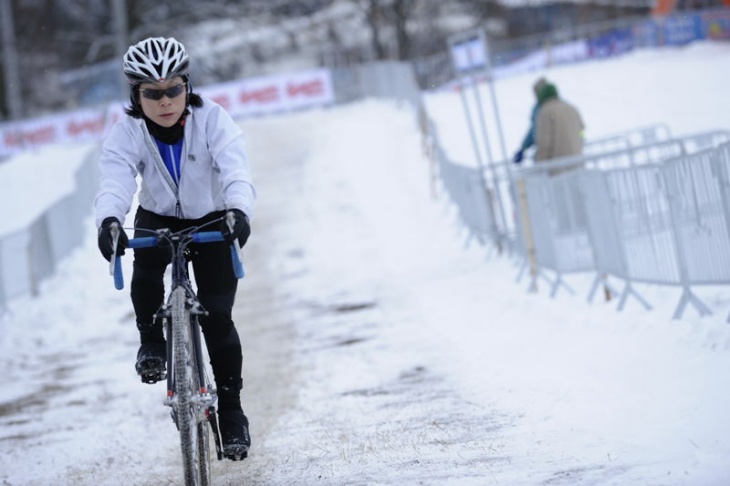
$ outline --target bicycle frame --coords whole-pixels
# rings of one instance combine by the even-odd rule
[[[154,318],[162,318],[167,338],[167,394],[164,404],[171,407],[171,415],[180,435],[185,481],[186,485],[196,485],[208,486],[210,482],[209,436],[206,421],[212,428],[218,461],[223,459],[222,450],[215,410],[216,392],[208,382],[203,357],[201,334],[197,316],[207,314],[195,295],[188,273],[188,263],[185,252],[190,244],[217,242],[225,240],[221,232],[200,232],[200,226],[173,233],[168,229],[151,230],[137,229],[155,235],[129,239],[128,248],[144,248],[163,245],[171,248],[171,283],[168,298]],[[244,274],[239,247],[236,242],[230,246],[235,276],[242,278]],[[112,272],[117,290],[124,287],[120,256],[115,254],[112,260]],[[117,233],[112,232],[115,249],[119,231],[116,227]],[[221,221],[221,219],[206,224],[209,225]]]

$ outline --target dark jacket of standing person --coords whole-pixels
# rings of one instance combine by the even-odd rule
[[[541,77],[533,84],[533,91],[535,95],[535,103],[531,111],[530,120],[530,125],[528,130],[519,149],[516,153],[513,159],[515,163],[519,163],[523,161],[525,151],[532,147],[535,143],[535,133],[537,113],[540,106],[538,95],[541,88],[547,83],[546,79]]]

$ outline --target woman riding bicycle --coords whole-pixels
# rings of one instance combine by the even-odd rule
[[[242,386],[242,354],[239,336],[231,318],[238,281],[233,272],[229,243],[237,240],[243,246],[251,233],[249,223],[256,195],[240,129],[223,108],[211,100],[194,93],[189,78],[189,57],[183,45],[174,39],[157,37],[144,40],[130,47],[124,56],[123,70],[130,84],[130,106],[125,109],[127,116],[115,125],[104,143],[99,163],[100,187],[95,203],[99,250],[108,261],[113,253],[112,227],[120,226],[130,209],[137,187],[136,177],[140,176],[141,188],[134,223],[136,228],[180,230],[218,219],[230,213],[236,220],[231,229],[225,222],[219,227],[227,241],[195,246],[190,254],[199,300],[209,315],[199,317],[218,391],[218,413],[224,454],[230,458],[243,458],[250,445],[248,421],[241,407],[240,394]],[[141,342],[135,368],[145,383],[153,383],[165,377],[166,347],[161,320],[153,318],[165,299],[163,277],[170,258],[167,248],[134,249],[131,295]],[[116,251],[123,255],[128,236],[121,229]]]

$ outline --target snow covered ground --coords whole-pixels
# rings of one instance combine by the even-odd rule
[[[730,326],[724,322],[730,310],[730,287],[696,289],[715,314],[701,319],[690,309],[681,322],[669,319],[680,294],[676,289],[641,285],[640,291],[655,307],[651,312],[633,304],[617,313],[614,302],[585,302],[592,276],[568,278],[577,295],[527,294],[525,282],[515,283],[517,263],[475,247],[463,248],[463,236],[444,197],[434,199],[413,111],[393,103],[372,100],[340,107],[244,122],[260,198],[253,235],[246,251],[247,276],[241,285],[234,317],[244,342],[245,407],[252,423],[253,448],[245,463],[214,463],[214,485],[279,484],[460,484],[721,485],[730,483]],[[116,292],[96,245],[90,216],[86,241],[43,286],[40,297],[14,300],[0,319],[0,479],[6,485],[180,485],[181,473],[176,431],[163,404],[164,387],[141,385],[132,371],[137,339],[127,292]],[[592,138],[651,123],[666,122],[675,134],[730,128],[730,105],[725,80],[730,79],[730,44],[704,44],[687,48],[635,53],[624,58],[564,67],[545,72],[581,110]],[[534,74],[502,80],[496,85],[509,149],[514,150],[526,128]],[[429,94],[428,105],[452,158],[471,162],[459,99],[453,93]],[[60,177],[52,163],[65,148],[50,148],[35,155],[50,167],[38,179]],[[0,220],[23,224],[21,213],[2,205]],[[8,185],[14,181],[8,164],[0,174]]]

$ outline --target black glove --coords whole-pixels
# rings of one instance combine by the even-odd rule
[[[524,150],[518,150],[514,156],[513,161],[518,164],[522,162],[524,156],[523,151]]]
[[[243,211],[235,208],[228,210],[221,225],[221,231],[226,241],[231,242],[238,239],[240,247],[243,247],[246,243],[250,235],[251,230],[248,218]],[[229,228],[228,223],[228,214],[233,215],[234,220],[233,229]]]
[[[117,243],[116,255],[124,255],[125,251],[124,251],[128,244],[128,238],[124,230],[116,217],[108,217],[103,220],[98,233],[98,246],[100,251],[106,260],[110,261],[114,250],[113,245],[113,240],[111,231],[113,223],[116,223],[119,230],[119,237]]]

